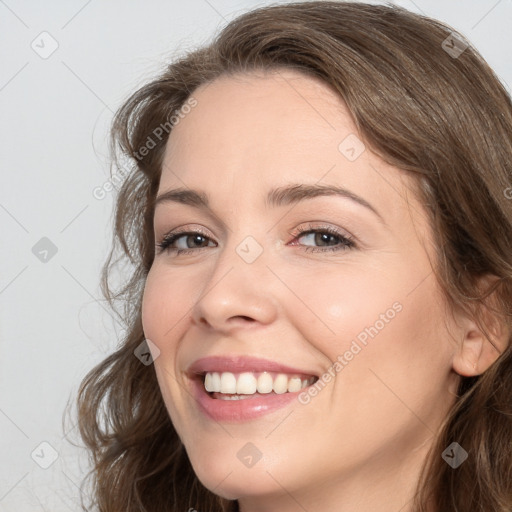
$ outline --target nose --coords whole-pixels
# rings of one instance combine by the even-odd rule
[[[225,334],[231,332],[235,329],[251,327],[260,324],[270,324],[276,319],[278,309],[277,292],[278,280],[267,266],[267,259],[264,251],[253,261],[248,258],[240,246],[249,247],[243,244],[228,244],[219,255],[192,310],[192,321],[200,327],[221,332]],[[256,250],[253,245],[250,250]]]

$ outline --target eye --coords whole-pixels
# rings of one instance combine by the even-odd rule
[[[312,252],[320,252],[344,250],[356,247],[353,238],[330,226],[313,227],[310,223],[306,228],[301,227],[290,233],[290,235],[295,237],[294,240],[306,239],[320,246],[306,246],[304,250]],[[210,242],[215,246],[210,237],[200,230],[184,231],[172,232],[164,236],[161,242],[157,244],[160,253],[164,251],[174,253],[175,255],[188,254],[208,247]],[[305,245],[292,243],[291,245]]]
[[[208,246],[204,244],[205,240],[210,240],[207,235],[200,231],[179,231],[181,232],[176,232],[165,235],[161,242],[157,244],[161,252],[166,251],[175,253],[176,255],[189,253]],[[176,243],[177,247],[172,247]],[[179,247],[181,241],[181,247]]]
[[[307,246],[304,251],[319,252],[345,250],[356,247],[355,246],[354,240],[349,236],[343,233],[337,229],[330,226],[313,227],[312,225],[309,225],[305,228],[301,227],[291,234],[296,237],[295,240],[310,238],[308,240],[321,246],[319,247]]]

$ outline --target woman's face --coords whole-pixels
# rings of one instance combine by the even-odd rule
[[[374,503],[392,503],[411,491],[419,466],[439,425],[453,402],[459,380],[451,365],[455,344],[448,331],[451,321],[428,259],[433,257],[432,237],[423,209],[414,196],[409,176],[386,164],[364,147],[342,101],[323,83],[290,70],[223,77],[193,92],[196,103],[173,129],[167,144],[154,221],[157,244],[171,233],[187,232],[158,251],[147,279],[143,303],[143,324],[146,337],[154,344],[155,368],[166,407],[200,481],[216,494],[254,504],[268,500],[282,511],[300,505],[307,510],[320,510],[319,503],[339,492],[345,503]],[[178,189],[195,192],[208,200],[208,207],[191,194],[169,195]],[[340,194],[327,192],[327,187],[338,187]]]

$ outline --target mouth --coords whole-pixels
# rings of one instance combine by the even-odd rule
[[[276,363],[271,361],[244,356],[234,357],[217,357],[203,358],[195,362],[187,372],[194,392],[194,396],[201,412],[214,421],[238,422],[252,420],[291,404],[297,400],[298,395],[319,380],[318,375]]]
[[[239,372],[235,373],[226,371],[224,372],[205,372],[205,374],[200,376],[202,382],[205,390],[213,399],[230,400],[238,400],[251,398],[271,394],[281,395],[287,393],[296,393],[318,381],[318,377],[310,375],[290,374],[266,371],[260,372]]]

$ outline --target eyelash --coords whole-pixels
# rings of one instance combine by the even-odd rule
[[[304,250],[307,252],[321,252],[345,250],[357,247],[352,237],[346,235],[334,228],[327,226],[313,227],[311,224],[306,227],[301,227],[290,233],[291,236],[294,236],[294,240],[311,233],[322,233],[331,235],[339,239],[340,245],[329,247],[329,246],[320,248],[316,247],[306,246]],[[178,249],[169,247],[178,239],[186,235],[192,236],[199,235],[207,239],[211,238],[199,229],[195,231],[183,231],[172,233],[165,235],[161,242],[156,244],[160,253],[165,251],[169,252],[173,252],[177,255],[184,254],[188,254],[191,252],[207,248],[203,247],[186,249]]]

